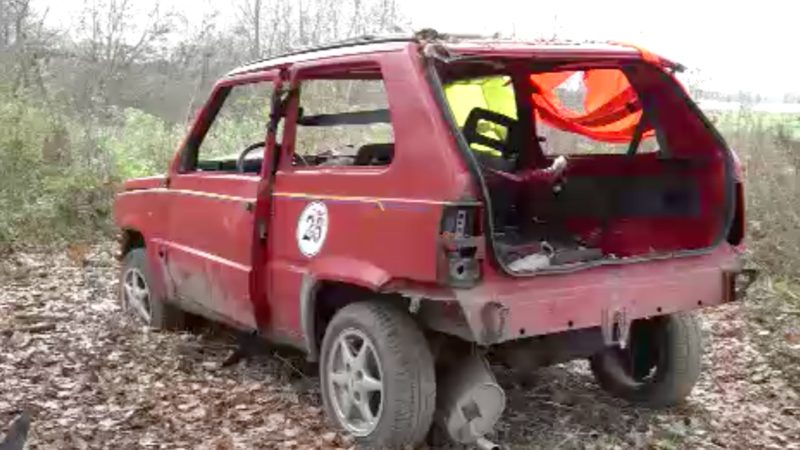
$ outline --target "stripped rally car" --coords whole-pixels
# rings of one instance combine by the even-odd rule
[[[328,418],[366,447],[391,448],[420,444],[434,424],[452,440],[492,448],[489,436],[507,401],[490,368],[504,365],[520,371],[586,357],[600,386],[617,396],[651,406],[669,406],[688,396],[701,368],[701,336],[694,310],[733,301],[742,293],[744,217],[741,171],[735,155],[673,77],[680,65],[634,47],[610,44],[531,42],[448,36],[427,32],[410,37],[365,38],[259,61],[232,71],[218,82],[163,176],[129,180],[115,202],[115,219],[122,231],[121,297],[124,307],[156,329],[179,327],[188,313],[220,321],[274,343],[295,347],[319,363],[322,395]]]

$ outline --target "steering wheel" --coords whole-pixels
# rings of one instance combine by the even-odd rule
[[[254,143],[248,146],[242,151],[237,159],[236,164],[236,169],[238,173],[244,173],[245,169],[244,165],[247,155],[253,151],[259,148],[263,148],[265,145],[265,141]]]
[[[250,145],[243,150],[238,157],[236,163],[236,169],[238,173],[244,173],[246,156],[254,150],[265,147],[265,142],[261,141]],[[312,165],[301,155],[297,153],[292,154],[293,166],[308,166]],[[275,146],[276,151],[280,152],[280,144],[276,143]]]

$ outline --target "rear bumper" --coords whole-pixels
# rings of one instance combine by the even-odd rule
[[[628,324],[635,319],[691,310],[733,301],[741,294],[736,288],[736,277],[745,270],[741,253],[724,243],[709,253],[702,255],[595,268],[568,274],[513,279],[508,277],[488,279],[475,288],[455,292],[475,342],[488,345],[534,336],[593,327],[607,327],[610,320]]]

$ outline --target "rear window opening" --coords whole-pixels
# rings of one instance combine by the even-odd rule
[[[389,166],[394,156],[394,137],[385,89],[382,80],[371,78],[339,78],[335,79],[309,79],[302,82],[300,88],[300,107],[297,125],[295,149],[292,165],[296,167]]]
[[[603,65],[535,67],[520,61],[471,61],[441,65],[439,74],[451,114],[482,175],[485,190],[491,204],[491,240],[497,261],[512,274],[527,274],[604,263],[622,262],[709,249],[722,239],[729,223],[731,174],[728,169],[730,153],[697,110],[691,107],[673,78],[660,69],[646,64]]]
[[[620,142],[605,140],[600,140],[576,132],[563,130],[539,117],[537,123],[537,132],[544,155],[618,154],[623,154],[630,150],[630,142]],[[587,114],[591,108],[587,92],[592,85],[585,81],[591,79],[595,73],[619,83],[624,75],[620,69],[595,69],[597,70],[566,72],[570,74],[565,81],[555,87],[552,91],[554,95],[562,105],[574,114]],[[650,153],[658,151],[658,144],[653,133],[642,136],[636,153]],[[601,104],[605,104],[615,95],[619,95],[618,89],[612,88],[605,98],[600,99]],[[642,118],[638,115],[632,114],[628,120],[636,122]],[[638,97],[633,97],[630,101],[631,105],[638,102]]]

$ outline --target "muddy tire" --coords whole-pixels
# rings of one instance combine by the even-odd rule
[[[128,315],[133,317],[141,323],[158,330],[173,330],[183,328],[185,314],[175,306],[165,302],[153,289],[154,282],[144,248],[134,248],[127,253],[123,259],[120,277],[119,295],[122,308]]]
[[[701,369],[702,343],[699,322],[694,315],[687,313],[679,313],[671,315],[633,322],[630,335],[630,345],[625,349],[616,348],[608,349],[590,358],[591,369],[600,386],[611,394],[631,402],[654,408],[668,407],[682,402],[690,393],[698,379]]]
[[[324,406],[328,418],[338,427],[351,434],[362,447],[388,449],[414,447],[423,442],[431,426],[436,403],[436,392],[434,363],[426,338],[413,320],[406,312],[387,303],[377,302],[361,302],[349,305],[338,311],[328,326],[322,344],[320,363],[321,388]]]

